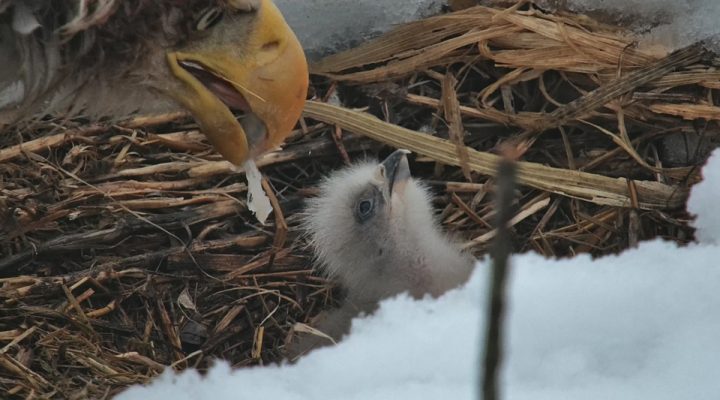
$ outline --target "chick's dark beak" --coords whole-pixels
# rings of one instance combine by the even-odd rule
[[[384,171],[384,175],[387,186],[387,193],[391,196],[394,194],[402,192],[407,182],[411,177],[407,156],[410,152],[404,149],[398,149],[390,155],[380,164]]]

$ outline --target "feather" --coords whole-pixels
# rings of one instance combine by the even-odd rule
[[[186,7],[178,8],[176,0],[145,1],[89,0],[0,0],[0,13],[10,13],[10,29],[0,23],[0,37],[9,39],[0,42],[0,57],[11,62],[0,67],[0,126],[42,114],[62,113],[68,115],[82,114],[91,117],[110,115],[124,116],[134,112],[160,112],[179,108],[175,103],[161,96],[152,86],[150,77],[157,61],[148,60],[146,55],[187,40],[192,19],[199,9],[207,5],[207,0],[191,0],[183,2]]]
[[[22,35],[28,35],[41,26],[39,22],[27,4],[23,3],[20,3],[15,6],[12,21],[12,27],[14,31]]]
[[[21,102],[23,98],[25,90],[24,82],[21,80],[10,83],[6,86],[0,91],[0,108],[11,106],[17,104]]]

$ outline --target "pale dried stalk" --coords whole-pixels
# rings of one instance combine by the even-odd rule
[[[471,172],[468,162],[467,148],[464,143],[464,138],[465,132],[460,111],[460,106],[455,88],[457,81],[453,75],[448,73],[445,77],[442,82],[443,109],[446,121],[448,125],[451,139],[456,145],[458,159],[460,160],[461,167],[464,176],[468,181],[472,181]]]
[[[720,120],[720,107],[704,104],[691,104],[685,103],[681,104],[665,103],[657,103],[647,106],[650,110],[656,113],[672,115],[681,117],[687,120],[703,119],[710,120]]]
[[[386,123],[369,114],[314,101],[308,101],[305,108],[305,116],[332,124],[336,124],[349,131],[364,135],[397,148],[404,148],[442,163],[459,166],[455,145],[446,140]],[[568,170],[527,162],[519,162],[517,175],[518,183],[553,193],[599,204],[620,207],[631,207],[631,201],[627,183],[631,180],[623,178],[613,178],[585,172]],[[642,209],[675,209],[683,206],[687,196],[687,189],[650,181],[633,181],[638,193],[638,206]],[[476,172],[494,176],[499,157],[493,154],[478,151],[468,147],[469,167]]]

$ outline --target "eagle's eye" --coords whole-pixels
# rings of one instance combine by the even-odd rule
[[[204,31],[214,26],[222,19],[223,15],[223,10],[219,7],[208,7],[201,12],[196,20],[195,25],[195,31]]]

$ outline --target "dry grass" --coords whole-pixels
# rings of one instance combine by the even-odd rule
[[[0,138],[0,390],[12,397],[103,398],[133,383],[145,382],[165,368],[207,367],[213,358],[225,358],[237,366],[276,362],[294,321],[304,322],[334,301],[332,285],[312,273],[312,263],[296,228],[304,199],[312,195],[318,179],[349,161],[386,154],[395,146],[414,150],[413,171],[432,185],[443,225],[480,256],[494,237],[492,196],[497,147],[510,147],[523,156],[517,172],[520,189],[512,223],[518,251],[536,251],[548,256],[601,255],[618,252],[643,240],[659,237],[685,244],[694,236],[683,208],[689,186],[698,180],[704,154],[694,154],[696,142],[708,147],[717,138],[719,109],[714,100],[720,79],[712,59],[697,46],[661,58],[635,49],[624,32],[577,15],[545,14],[525,4],[507,9],[473,8],[412,23],[352,51],[329,57],[314,65],[313,101],[308,103],[305,117],[283,150],[266,155],[258,162],[277,198],[275,221],[259,227],[245,208],[245,179],[214,153],[190,119],[181,114],[139,118],[117,124],[51,119],[8,130]],[[667,149],[669,142],[691,149],[680,160]]]

